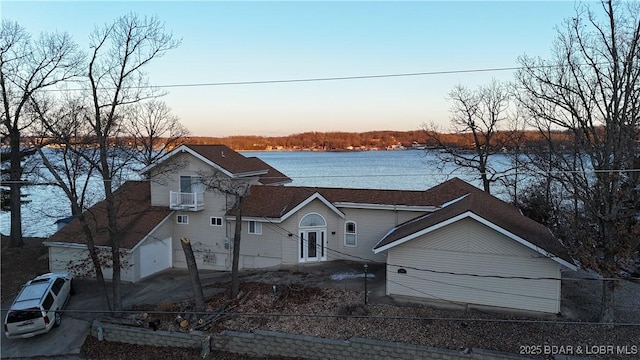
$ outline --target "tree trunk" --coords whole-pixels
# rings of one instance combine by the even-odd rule
[[[112,272],[112,282],[113,306],[114,316],[120,316],[122,310],[121,285],[121,264],[119,246],[113,246],[111,250],[112,250],[112,261],[113,265]]]
[[[233,247],[232,272],[231,289],[231,298],[235,298],[239,293],[239,266],[240,244],[241,239],[242,219],[242,203],[245,197],[241,196],[236,196],[236,205],[235,228]]]
[[[199,277],[196,260],[194,254],[192,247],[188,238],[181,238],[181,243],[183,250],[185,254],[187,265],[190,276],[196,309],[196,311],[201,312],[205,311],[205,303],[201,281]]]
[[[106,302],[108,310],[112,312],[113,308],[109,295],[107,287],[102,270],[102,264],[98,256],[97,252],[91,231],[89,227],[86,219],[83,214],[79,214],[79,220],[84,232],[87,239],[87,246],[89,254],[93,264],[96,275],[96,279],[98,283],[101,292]]]
[[[103,165],[103,177],[108,223],[108,228],[112,257],[112,295],[114,316],[120,316],[122,309],[121,286],[121,268],[120,249],[119,242],[120,236],[117,224],[117,214],[114,196],[111,187],[112,178],[108,174],[109,168],[106,159],[106,153],[103,149],[103,154],[101,154]]]
[[[603,280],[603,284],[601,316],[600,322],[607,324],[613,324],[615,320],[615,290],[616,282],[613,280]]]
[[[601,316],[600,322],[607,324],[613,324],[615,321],[615,296],[616,280],[603,280]],[[612,236],[616,236],[613,233],[613,225],[608,222],[604,222],[603,226],[604,230],[605,238],[609,243],[604,247],[604,266],[606,267],[603,275],[610,278],[615,276],[615,269],[617,268],[615,258],[615,253],[616,249],[612,248],[610,244],[614,244]]]
[[[10,199],[10,247],[21,247],[25,245],[22,237],[21,214],[21,189],[22,185],[21,181],[23,169],[21,163],[20,135],[19,130],[13,128],[10,134],[10,168],[9,177]]]

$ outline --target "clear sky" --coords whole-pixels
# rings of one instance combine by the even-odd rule
[[[341,77],[515,67],[520,54],[548,57],[559,24],[575,14],[573,1],[378,1],[374,2],[356,1],[260,1],[256,2],[236,1],[106,1],[49,1],[43,2],[2,0],[0,4],[1,17],[18,22],[33,34],[48,31],[68,32],[86,50],[88,35],[93,29],[129,12],[145,15],[157,15],[166,25],[166,29],[182,40],[181,46],[156,61],[148,68],[151,84],[188,84]],[[419,130],[424,123],[435,122],[446,127],[449,117],[448,91],[459,84],[472,88],[490,83],[491,79],[510,80],[514,74],[510,71],[466,73],[333,81],[167,88],[169,94],[163,98],[195,136],[261,135],[275,136],[312,131],[322,131]]]

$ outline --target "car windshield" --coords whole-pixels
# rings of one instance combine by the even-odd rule
[[[7,323],[15,323],[35,319],[43,316],[41,312],[38,308],[31,308],[23,310],[13,310],[9,311],[7,318]]]

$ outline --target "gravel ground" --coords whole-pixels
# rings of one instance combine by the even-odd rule
[[[451,349],[480,348],[515,353],[520,353],[524,346],[599,346],[603,345],[626,346],[640,346],[640,326],[619,326],[611,328],[587,322],[579,322],[567,319],[543,320],[539,318],[483,312],[478,310],[460,311],[438,309],[424,305],[401,306],[386,304],[363,305],[361,292],[337,289],[324,289],[299,285],[280,286],[275,294],[270,285],[261,283],[243,283],[240,299],[231,304],[233,314],[218,323],[211,331],[219,331],[227,329],[251,332],[259,329],[337,339],[359,337],[432,346]],[[160,329],[182,331],[175,321],[176,314],[189,310],[189,303],[142,306],[136,309],[150,314],[149,319],[161,319]],[[167,349],[143,347],[147,350],[123,345],[126,350],[146,353],[151,352],[153,356],[182,359],[191,359],[191,357],[175,357]],[[101,350],[95,346],[103,345],[90,340],[82,351],[85,359],[107,359],[96,356]],[[227,302],[228,294],[222,294],[208,301],[208,312]],[[629,360],[634,356],[607,353],[599,358]],[[220,359],[240,359],[232,354],[222,354]],[[198,356],[182,350],[180,356]],[[160,309],[164,314],[154,313]]]

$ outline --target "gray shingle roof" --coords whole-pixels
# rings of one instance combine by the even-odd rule
[[[266,174],[260,175],[260,182],[265,185],[291,182],[291,179],[257,157],[246,157],[239,153],[224,145],[192,145],[186,144],[185,146],[191,149],[201,156],[224,169],[231,174],[240,174],[256,172],[262,172],[266,171]]]
[[[376,245],[375,249],[391,244],[406,237],[467,212],[471,212],[509,232],[546,251],[572,264],[574,263],[567,250],[562,244],[550,231],[547,227],[523,215],[518,208],[499,199],[459,179],[455,178],[430,189],[451,198],[451,200],[460,199],[434,212],[400,225],[391,231]]]
[[[314,194],[318,193],[333,204],[340,203],[410,206],[429,206],[447,198],[435,192],[427,191],[383,190],[312,187],[302,187],[286,186],[274,187],[252,186],[243,206],[243,216],[255,217],[278,218],[297,206]],[[228,215],[235,214],[232,209]]]

